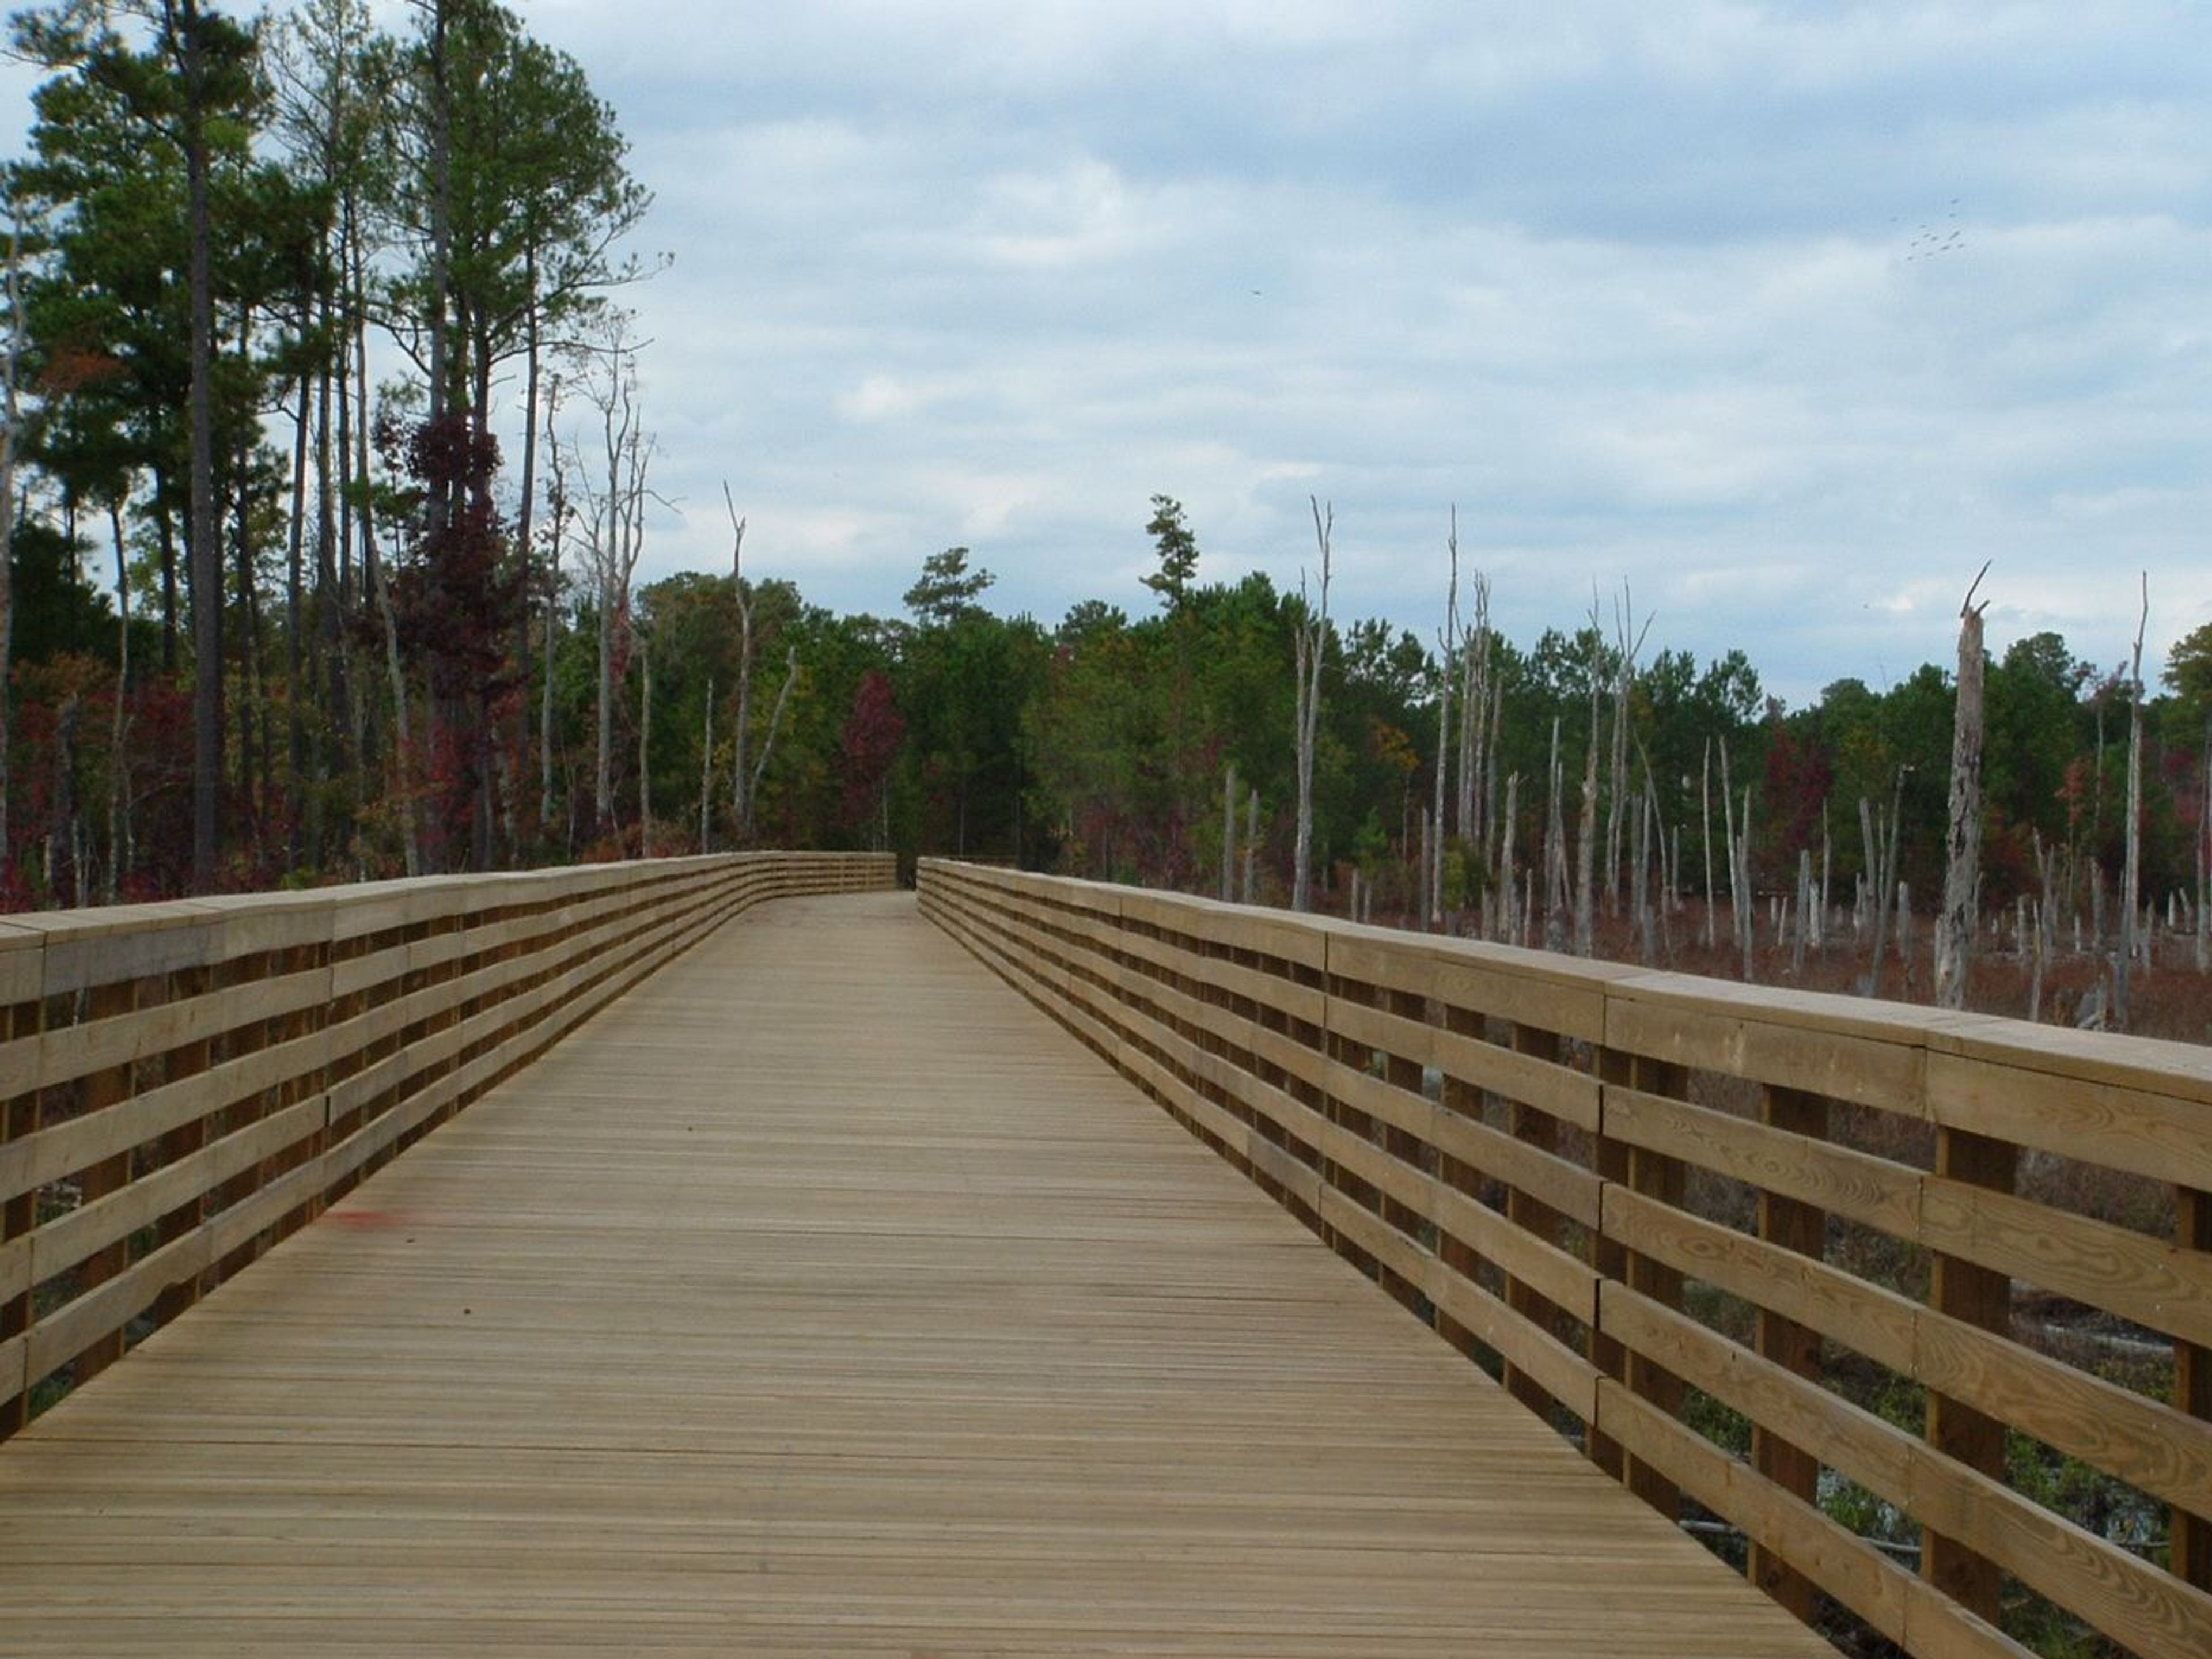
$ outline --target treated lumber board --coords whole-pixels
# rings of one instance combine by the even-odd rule
[[[33,1325],[28,1332],[28,1371],[33,1379],[45,1376],[143,1313],[167,1286],[204,1272],[326,1185],[320,1159],[282,1175],[238,1205],[219,1212],[191,1231],[154,1250],[90,1291],[70,1301]]]
[[[1471,1167],[1484,1177],[1498,1179],[1514,1191],[1531,1196],[1558,1213],[1593,1230],[1600,1224],[1603,1182],[1595,1173],[1565,1158],[1443,1106],[1437,1107],[1429,1133],[1430,1141],[1443,1154]]]
[[[1923,1309],[1911,1299],[1866,1283],[1839,1269],[1657,1202],[1620,1185],[1608,1185],[1604,1191],[1604,1231],[1608,1237],[1761,1308],[1771,1309],[1905,1376],[1913,1371]]]
[[[254,1096],[319,1073],[327,1051],[328,1032],[316,1032],[289,1042],[279,1042],[172,1083],[148,1090],[110,1108],[44,1128],[21,1139],[0,1143],[0,1199],[15,1196],[149,1143],[173,1130]]]
[[[64,996],[95,986],[143,978],[210,964],[222,957],[222,928],[216,918],[190,901],[46,913],[15,918],[15,926],[42,933],[40,996]]]
[[[136,1179],[118,1191],[54,1219],[29,1236],[33,1282],[43,1282],[75,1266],[95,1252],[125,1239],[192,1200],[203,1196],[264,1160],[307,1141],[327,1123],[326,1103],[319,1096],[285,1109],[206,1145],[189,1156]]]
[[[2024,1022],[1987,1016],[1956,1016],[1931,1030],[1927,1040],[1932,1054],[2014,1067],[2025,1073],[2045,1073],[2094,1091],[2100,1088],[2173,1097],[2212,1105],[2212,1053],[2201,1044]]]
[[[1594,1268],[1578,1256],[1540,1238],[1468,1194],[1438,1184],[1435,1188],[1426,1212],[1436,1224],[1517,1281],[1537,1292],[1573,1318],[1585,1324],[1596,1324],[1600,1280]]]
[[[37,1000],[42,994],[45,970],[42,957],[46,935],[38,927],[17,926],[13,919],[0,920],[0,1007]]]
[[[93,1072],[161,1054],[173,1048],[274,1019],[281,1019],[326,1006],[330,997],[328,970],[313,968],[46,1030],[37,1037],[36,1087],[50,1087],[73,1081]]]
[[[2203,1515],[2212,1515],[2212,1425],[1969,1323],[1929,1312],[1916,1322],[1914,1378],[2145,1492]]]
[[[1920,1237],[1923,1175],[1914,1168],[1683,1101],[1646,1093],[1624,1085],[1607,1085],[1603,1096],[1604,1131],[1607,1137],[1685,1161],[1766,1191],[1776,1192],[1907,1240]]]
[[[1253,907],[1221,904],[1217,901],[1131,889],[1117,889],[1118,903],[1113,911],[1123,922],[1150,926],[1187,939],[1200,940],[1276,959],[1318,975],[1324,970],[1328,941],[1324,929],[1316,921]]]
[[[1472,941],[1445,941],[1345,923],[1328,923],[1328,972],[1340,978],[1435,999],[1444,1005],[1590,1042],[1604,1041],[1606,999],[1632,971],[1610,963],[1572,963],[1540,952]]]
[[[332,1121],[363,1108],[379,1096],[404,1083],[409,1070],[409,1057],[404,1049],[397,1050],[331,1084],[326,1097]]]
[[[1924,1114],[1925,1031],[1931,1021],[1929,1012],[1832,996],[1699,980],[1688,975],[1654,973],[1627,978],[1608,988],[1603,1041],[1607,1047],[1670,1063],[1803,1091],[1917,1117]]]
[[[337,1001],[380,989],[398,982],[404,975],[408,947],[404,945],[393,945],[333,961],[330,970],[331,998]]]
[[[1757,1199],[1757,1232],[1762,1241],[1815,1259],[1826,1252],[1826,1212],[1811,1205],[1762,1189]],[[1819,1490],[1820,1462],[1815,1452],[1765,1425],[1753,1425],[1750,1462],[1760,1474],[1807,1503],[1814,1502]],[[1767,1308],[1754,1310],[1753,1343],[1756,1353],[1801,1377],[1817,1380],[1824,1374],[1825,1358],[1820,1334]],[[1814,1584],[1783,1559],[1754,1541],[1747,1561],[1747,1577],[1809,1625],[1818,1618]],[[1767,1085],[1760,1089],[1759,1112],[1763,1124],[1824,1141],[1831,1128],[1831,1104],[1826,1098]]]
[[[37,1088],[42,1034],[33,1034],[0,1042],[0,1098],[25,1094]]]
[[[2021,1063],[2020,1049],[2000,1057],[1934,1053],[1929,1060],[1929,1113],[1939,1125],[1993,1137],[2156,1181],[2212,1188],[2212,1105],[2197,1094],[2200,1080],[2168,1075],[2156,1089],[2132,1086],[2110,1078],[2038,1070]]]
[[[2156,1566],[2051,1513],[1993,1478],[1923,1449],[1913,1474],[1913,1511],[1924,1525],[1975,1550],[2048,1598],[2081,1616],[2145,1659],[2191,1659],[2212,1650],[2212,1596],[2165,1573]]]
[[[1435,1061],[1446,1078],[1547,1114],[1560,1122],[1595,1134],[1600,1123],[1601,1085],[1589,1072],[1538,1055],[1446,1032],[1440,1032]]]
[[[1435,1106],[1425,1095],[1323,1054],[1316,1055],[1320,1063],[1316,1079],[1332,1099],[1369,1117],[1377,1125],[1387,1126],[1416,1136],[1426,1136],[1434,1118]]]
[[[2212,1257],[2109,1224],[2068,1213],[2021,1197],[1930,1176],[1923,1186],[1921,1238],[1934,1249],[2191,1342],[2212,1342]]]
[[[344,902],[340,889],[307,891],[201,896],[189,902],[215,927],[219,957],[225,960],[267,952],[321,949],[330,945],[334,916]]]
[[[1908,1636],[1910,1576],[1856,1537],[1608,1377],[1597,1384],[1596,1415],[1610,1437],[1638,1448],[1638,1454],[1684,1492],[1797,1566],[1799,1571],[1883,1635],[1901,1644]]]
[[[1198,955],[1174,944],[1132,933],[1119,933],[1094,940],[1102,951],[1110,949],[1188,978],[1203,981],[1304,1024],[1320,1026],[1324,1021],[1328,999],[1318,988],[1302,985],[1280,975],[1224,959]]]
[[[1601,1286],[1598,1322],[1602,1332],[1796,1444],[1819,1447],[1822,1462],[1900,1508],[1912,1510],[1914,1474],[1925,1449],[1918,1438],[1696,1322],[1616,1281]]]
[[[1939,1248],[1931,1254],[1928,1304],[1944,1316],[1995,1332],[2009,1333],[2012,1328],[2012,1285],[2008,1276]],[[1944,1459],[2001,1480],[2008,1468],[2007,1431],[2003,1423],[1966,1401],[1931,1390],[1925,1406],[1926,1441]],[[1942,1528],[1923,1528],[1922,1576],[1936,1589],[1987,1620],[2001,1617],[2004,1588],[2000,1565]],[[2009,1194],[2018,1178],[2020,1152],[2016,1145],[1946,1127],[1938,1131],[1935,1169],[1944,1181],[1979,1191]]]
[[[1425,1288],[1437,1308],[1473,1337],[1498,1355],[1502,1362],[1586,1425],[1596,1420],[1597,1391],[1603,1373],[1556,1335],[1500,1299],[1439,1263]]]

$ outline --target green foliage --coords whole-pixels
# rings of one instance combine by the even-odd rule
[[[980,609],[977,600],[995,581],[995,575],[985,569],[968,570],[969,548],[951,547],[925,558],[921,576],[906,591],[902,602],[914,613],[918,623],[925,628],[945,626]]]
[[[2198,626],[2176,643],[2168,654],[2162,681],[2174,695],[2179,737],[2185,738],[2189,732],[2204,731],[2212,722],[2212,621]]]
[[[1195,538],[1185,523],[1182,506],[1167,495],[1156,495],[1151,499],[1154,514],[1146,527],[1146,533],[1155,538],[1159,562],[1158,571],[1144,579],[1146,586],[1161,596],[1164,604],[1171,612],[1181,605],[1196,572],[1199,551]]]

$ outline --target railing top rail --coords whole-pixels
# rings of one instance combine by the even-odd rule
[[[116,1358],[149,1322],[163,1322],[397,1151],[532,1059],[561,1034],[738,911],[761,899],[894,884],[890,854],[745,853],[485,875],[437,877],[267,895],[240,895],[9,918],[0,923],[0,1438],[6,1438],[56,1387],[82,1382]]]
[[[2212,1646],[2212,1052],[2194,1046],[1551,957],[1503,947],[929,861],[921,871],[924,911],[1147,1090],[1389,1291],[1554,1422],[1572,1419],[1591,1457],[1670,1514],[1687,1494],[1745,1535],[1751,1575],[1808,1618],[1816,1587],[1913,1653],[2025,1652],[1995,1628],[2097,1630],[2147,1659],[2197,1659]]]

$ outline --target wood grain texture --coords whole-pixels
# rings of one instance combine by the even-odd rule
[[[81,1386],[122,1355],[147,1320],[161,1324],[319,1211],[334,1190],[438,1123],[731,915],[766,896],[891,882],[889,855],[775,854],[648,861],[632,865],[67,913],[26,919],[0,955],[37,975],[45,995],[8,1013],[0,1146],[0,1439],[21,1429],[32,1391],[65,1365],[64,1382]],[[364,917],[392,924],[365,933]]]
[[[1018,986],[1064,972],[1075,1029],[1453,1345],[1495,1365],[1535,1411],[1566,1403],[1585,1421],[1589,1456],[1664,1509],[1687,1490],[1749,1535],[1753,1577],[1803,1615],[1820,1588],[1927,1659],[2017,1650],[1992,1625],[2005,1577],[2027,1583],[2141,1653],[2212,1652],[2204,1516],[2212,1475],[2212,1221],[2190,1182],[2203,1173],[2212,1063],[2170,1046],[2042,1031],[2001,1020],[1644,973],[1562,974],[1555,963],[1318,920],[1270,917],[1279,954],[1219,969],[1220,908],[1157,893],[1091,904],[1079,937],[1042,917],[1068,911],[1067,884],[926,864],[925,908]],[[2016,1432],[2092,1463],[2173,1506],[2176,1573],[2082,1532],[2004,1483],[2008,1437]],[[2036,1287],[2178,1338],[2172,1406],[2013,1340],[2013,1300]],[[2023,1148],[2182,1185],[2179,1224],[2170,1240],[2091,1218],[2012,1189]],[[1882,1495],[1923,1526],[1926,1579],[1838,1538],[1814,1505],[1824,1467]],[[1869,1105],[1933,1128],[1935,1167],[1831,1141],[1831,1103]],[[1924,1442],[1852,1407],[1832,1389],[1866,1387],[1863,1367],[1831,1341],[1929,1391]],[[1864,1277],[1866,1256],[1837,1221],[1888,1234],[1930,1261],[1926,1303]],[[1682,1421],[1686,1383],[1743,1413],[1753,1443],[1747,1469]],[[1686,1275],[1749,1305],[1707,1309],[1686,1313]],[[1291,1019],[1277,1000],[1311,995],[1326,997],[1319,1021]],[[1562,1045],[1552,1030],[1589,1022],[1601,1013],[1597,1042]],[[1576,1321],[1588,1328],[1588,1358],[1558,1339]],[[1568,1126],[1596,1133],[1561,1156]],[[1757,1087],[1758,1117],[1741,1112],[1745,1083]],[[1325,945],[1319,981],[1303,966]],[[1308,929],[1304,953],[1280,930]],[[1506,1009],[1534,1023],[1501,1030]]]
[[[1822,1656],[1825,1646],[1601,1475],[1069,1036],[1042,1018],[895,895],[770,905],[730,925],[357,1190],[0,1451],[0,1632],[28,1652],[126,1655],[1367,1655]],[[1424,1258],[1410,1240],[1364,1212],[1355,1222],[1413,1271]]]

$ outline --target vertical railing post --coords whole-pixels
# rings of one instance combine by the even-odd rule
[[[1484,1261],[1477,1251],[1454,1235],[1440,1229],[1438,1255],[1445,1266],[1470,1285],[1479,1285]],[[1443,1085],[1440,1105],[1443,1111],[1479,1122],[1483,1110],[1483,1091],[1447,1071]],[[1482,1171],[1440,1151],[1437,1175],[1439,1184],[1480,1203]],[[1437,1309],[1435,1326],[1439,1334],[1465,1357],[1478,1358],[1481,1346],[1470,1330]],[[1444,1029],[1461,1036],[1480,1037],[1484,1031],[1483,1016],[1471,1010],[1448,1003],[1442,1011]]]
[[[212,1060],[212,1044],[206,1037],[169,1050],[164,1057],[164,1083],[179,1082],[208,1071]],[[160,1155],[163,1164],[173,1164],[204,1148],[209,1142],[210,1121],[204,1113],[168,1132],[161,1140]],[[168,1244],[198,1229],[207,1213],[209,1196],[202,1194],[160,1218],[156,1225],[156,1246]],[[156,1298],[153,1316],[157,1324],[165,1324],[195,1304],[202,1292],[204,1276],[195,1273],[167,1286]],[[213,988],[216,975],[204,966],[174,970],[167,976],[163,993],[169,1001],[185,1001],[200,995]]]
[[[35,1285],[30,1280],[28,1238],[37,1224],[37,1193],[35,1188],[0,1203],[0,1249],[22,1240],[24,1282],[19,1293],[0,1295],[0,1352],[11,1341],[26,1336],[32,1321]],[[21,1357],[0,1370],[0,1442],[19,1431],[28,1421],[30,1382],[27,1342],[20,1352]],[[28,1138],[41,1127],[40,1092],[26,1088],[0,1102],[0,1145]],[[0,1036],[11,1042],[36,1035],[43,1022],[43,1002],[36,998],[36,958],[33,958],[32,997],[0,1010]]]
[[[2005,1274],[1937,1250],[1932,1259],[1929,1301],[1936,1310],[1984,1329],[2008,1334],[2011,1328],[2010,1279]],[[2005,1474],[2005,1425],[2001,1420],[1932,1389],[1927,1401],[1926,1440],[1938,1453],[1981,1474],[2002,1480]],[[1998,1565],[1960,1542],[1930,1529],[1924,1537],[1922,1576],[1944,1594],[1980,1618],[1994,1622],[1999,1614],[2003,1576]],[[2011,1192],[2018,1171],[2017,1146],[1955,1128],[1938,1130],[1935,1174],[1940,1178],[1999,1192]]]
[[[1383,1149],[1399,1161],[1425,1174],[1431,1173],[1426,1160],[1426,1145],[1419,1136],[1394,1125],[1384,1124],[1381,1138]],[[1416,1099],[1424,1098],[1424,1071],[1420,1061],[1388,1050],[1383,1053],[1383,1080]],[[1426,999],[1419,994],[1370,988],[1370,994],[1381,1009],[1419,1024],[1427,1018]],[[1433,1317],[1424,1288],[1386,1270],[1378,1280],[1404,1307],[1425,1317]],[[1379,1210],[1386,1224],[1410,1237],[1419,1238],[1424,1218],[1385,1193],[1379,1195]]]
[[[1339,1000],[1369,1005],[1373,1000],[1370,988],[1352,982],[1339,982],[1333,974],[1323,971],[1324,1027],[1312,1031],[1308,1040],[1340,1066],[1364,1072],[1371,1062],[1371,1050],[1339,1034],[1327,1014],[1327,1005]],[[1376,1194],[1368,1184],[1324,1152],[1322,1158],[1322,1210],[1325,1219],[1331,1192],[1354,1207],[1373,1208]],[[1332,1124],[1361,1139],[1372,1140],[1372,1125],[1370,1117],[1329,1091],[1324,1095],[1323,1113]],[[1325,1224],[1323,1236],[1333,1248],[1370,1279],[1377,1278],[1382,1267],[1350,1234]]]
[[[79,1079],[76,1090],[79,1115],[88,1116],[127,1100],[131,1092],[133,1066],[129,1060],[88,1073]],[[80,1176],[80,1202],[86,1206],[122,1190],[131,1180],[131,1152],[125,1151],[89,1167]],[[85,1021],[88,1024],[130,1012],[137,1005],[137,983],[133,980],[92,986],[84,995]],[[123,1272],[129,1266],[130,1242],[126,1237],[107,1244],[88,1256],[77,1268],[78,1293],[81,1297]],[[99,1339],[76,1358],[72,1382],[82,1386],[123,1355],[125,1334],[120,1326]]]
[[[1551,1246],[1561,1244],[1564,1217],[1553,1207],[1516,1185],[1508,1187],[1506,1216],[1515,1227]],[[1510,1130],[1516,1139],[1545,1154],[1557,1153],[1559,1142],[1557,1121],[1549,1114],[1516,1101],[1510,1106]],[[1559,1307],[1519,1278],[1509,1276],[1504,1287],[1508,1305],[1524,1319],[1554,1335],[1559,1334]],[[1510,1042],[1513,1053],[1551,1063],[1560,1058],[1561,1042],[1558,1034],[1516,1023],[1511,1027]],[[1552,1405],[1550,1395],[1520,1367],[1508,1363],[1504,1368],[1504,1384],[1514,1398],[1533,1412],[1547,1416]]]
[[[2212,1590],[2212,1522],[2178,1504],[2170,1507],[2171,1571],[2199,1589]],[[2212,1419],[2212,1349],[2197,1342],[2176,1341],[2175,1405],[2184,1413],[2200,1420]],[[2185,1188],[2178,1192],[2177,1242],[2183,1249],[2199,1253],[2212,1252],[2212,1193]]]
[[[1758,1235],[1766,1243],[1818,1261],[1824,1255],[1826,1216],[1820,1207],[1761,1189],[1759,1196]],[[1757,1309],[1755,1345],[1759,1356],[1802,1377],[1818,1382],[1821,1373],[1821,1339],[1817,1332],[1763,1305]],[[1752,1438],[1753,1467],[1772,1483],[1808,1504],[1815,1502],[1820,1466],[1817,1456],[1754,1423]],[[1749,1552],[1746,1571],[1751,1581],[1799,1619],[1810,1624],[1815,1614],[1814,1585],[1778,1555],[1754,1541]],[[1829,1109],[1825,1097],[1771,1085],[1762,1091],[1760,1117],[1765,1126],[1822,1141],[1829,1135]]]
[[[1681,1160],[1613,1139],[1606,1133],[1602,1091],[1596,1162],[1601,1177],[1671,1207],[1682,1206],[1687,1176]],[[1644,1355],[1629,1351],[1601,1330],[1595,1334],[1594,1358],[1601,1370],[1665,1414],[1679,1417],[1685,1395],[1681,1382]],[[1601,1237],[1596,1252],[1601,1277],[1626,1284],[1630,1289],[1671,1310],[1681,1308],[1685,1278],[1680,1271]],[[1611,1436],[1597,1431],[1590,1436],[1591,1458],[1655,1509],[1673,1519],[1680,1512],[1680,1494],[1675,1485],[1650,1464],[1634,1456]],[[1686,1070],[1679,1065],[1602,1047],[1597,1055],[1598,1075],[1606,1090],[1623,1088],[1653,1096],[1681,1098],[1686,1094]]]

